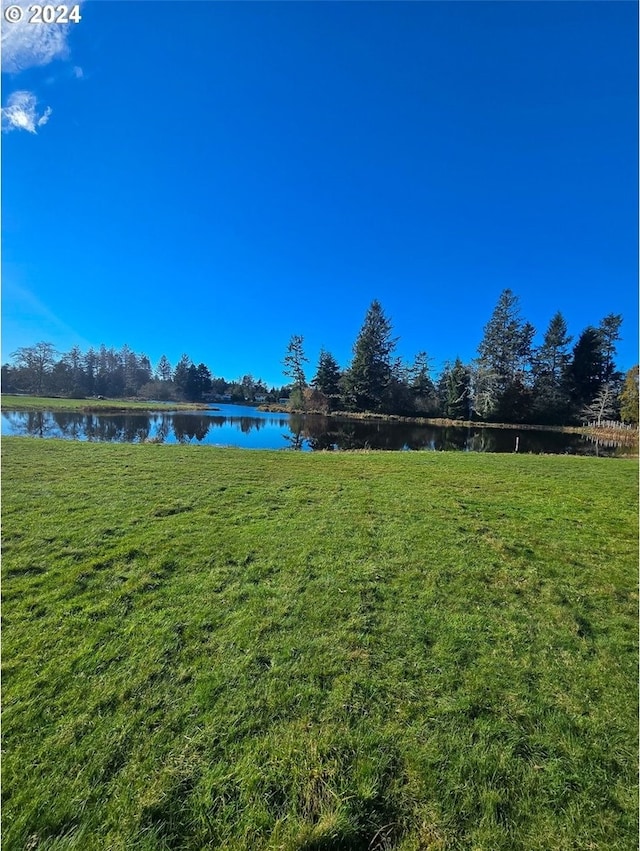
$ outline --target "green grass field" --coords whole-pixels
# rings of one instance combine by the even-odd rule
[[[117,399],[81,398],[76,399],[53,397],[26,396],[6,394],[2,394],[2,407],[14,410],[51,410],[74,411],[100,411],[107,412],[134,410],[142,411],[155,410],[191,410],[210,406],[194,403],[154,402],[125,399],[121,400]]]
[[[276,849],[438,851],[548,851],[637,849],[637,460],[454,453],[285,453],[184,446],[88,444],[7,437],[3,442],[3,849],[147,849]]]

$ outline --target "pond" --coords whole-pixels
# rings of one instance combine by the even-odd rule
[[[603,455],[626,454],[624,447],[608,446],[590,440],[581,435],[546,431],[472,427],[445,427],[393,421],[359,420],[311,415],[275,414],[240,405],[221,405],[209,410],[111,413],[92,413],[61,411],[17,411],[3,408],[1,434],[88,441],[185,443],[260,449],[343,450],[367,449],[384,450],[446,450],[492,452],[514,452],[517,436],[520,453]]]

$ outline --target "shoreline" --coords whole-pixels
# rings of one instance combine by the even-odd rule
[[[336,411],[327,413],[314,410],[305,411],[298,409],[291,410],[284,406],[276,405],[259,405],[256,409],[265,412],[295,414],[300,415],[315,415],[339,419],[409,423],[442,427],[473,428],[490,428],[529,431],[541,431],[590,435],[632,443],[638,441],[638,429],[624,427],[620,428],[560,425],[553,425],[459,420],[435,417],[415,417],[392,414],[365,412]]]
[[[146,400],[90,397],[80,398],[31,396],[32,395],[1,394],[1,407],[16,410],[69,410],[84,413],[124,413],[130,411],[147,412],[162,411],[220,410],[205,403],[173,402],[150,402]]]

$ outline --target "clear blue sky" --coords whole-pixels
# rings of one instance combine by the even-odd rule
[[[424,348],[437,371],[446,359],[472,359],[500,292],[508,286],[520,297],[522,313],[542,335],[552,315],[561,309],[574,336],[612,311],[624,315],[618,364],[626,370],[638,360],[637,4],[630,2],[88,2],[81,5],[82,21],[45,39],[46,27],[5,24],[2,84],[3,363],[15,348],[48,339],[64,352],[74,345],[128,345],[156,361],[164,352],[174,365],[183,351],[230,380],[247,372],[281,384],[281,362],[291,334],[303,334],[312,374],[322,345],[345,367],[368,305],[377,297],[394,324],[401,355],[408,359]]]

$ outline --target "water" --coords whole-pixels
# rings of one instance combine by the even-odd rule
[[[516,437],[520,439],[518,451],[522,453],[601,455],[625,454],[624,448],[597,444],[580,435],[541,431],[474,427],[469,428],[430,426],[390,421],[365,421],[309,415],[305,416],[262,412],[252,407],[236,405],[218,405],[216,409],[192,411],[169,411],[92,414],[68,411],[2,411],[2,435],[22,435],[79,440],[135,443],[149,440],[171,444],[184,443],[262,449],[343,450],[362,449],[503,452],[514,452]]]

